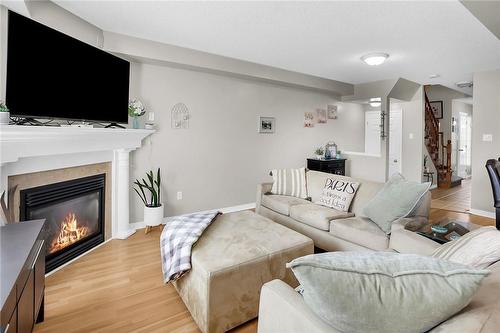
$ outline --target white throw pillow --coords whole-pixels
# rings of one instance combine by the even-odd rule
[[[271,174],[273,178],[273,183],[271,191],[272,194],[281,195],[291,196],[300,198],[305,199],[308,197],[306,183],[305,168],[299,168],[297,169],[275,169],[271,170]]]
[[[464,235],[458,239],[444,244],[439,247],[433,252],[432,256],[438,258],[461,264],[467,265],[479,269],[483,269],[500,260],[500,232],[494,226],[487,226],[472,231]]]
[[[348,212],[352,201],[356,193],[360,183],[347,181],[348,180],[332,177],[327,179],[323,191],[321,198],[315,203],[317,204],[332,208],[341,211]]]

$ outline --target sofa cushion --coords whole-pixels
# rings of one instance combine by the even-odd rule
[[[426,332],[464,308],[470,301],[488,271],[473,269],[467,266],[425,256],[380,252],[332,252],[306,256],[295,259],[286,266],[292,269],[302,286],[304,300],[316,314],[336,329],[345,333],[373,332],[396,333],[404,332],[409,333]]]
[[[488,267],[491,273],[482,281],[481,285],[473,297],[470,303],[461,311],[429,332],[433,333],[458,332],[491,333],[495,333],[499,332],[500,322],[500,262]]]
[[[275,169],[271,170],[271,174],[273,178],[273,183],[271,191],[273,194],[280,195],[286,195],[300,198],[305,199],[308,197],[307,192],[305,171],[304,167],[297,169]]]
[[[349,208],[359,186],[359,182],[354,182],[343,179],[339,179],[336,177],[327,178],[325,185],[323,189],[323,193],[320,200],[314,203],[345,212],[349,212]]]
[[[493,226],[485,226],[472,231],[464,235],[458,239],[444,244],[437,248],[432,255],[434,257],[478,268],[486,268],[492,264],[500,260],[500,231]]]
[[[330,233],[335,236],[352,242],[374,250],[385,250],[388,248],[389,238],[386,233],[377,226],[374,222],[367,218],[359,217],[350,218],[339,220],[334,220],[330,222]]]
[[[330,227],[330,220],[341,219],[354,216],[354,214],[349,212],[344,212],[340,211],[330,208],[319,205],[308,203],[310,204],[304,204],[294,205],[290,207],[290,217],[302,223],[309,225],[318,229],[328,231]]]
[[[335,177],[344,181],[355,182],[359,182],[360,184],[353,200],[352,201],[350,209],[356,216],[365,216],[362,213],[363,209],[366,205],[376,194],[383,186],[385,184],[343,176],[335,175]],[[332,174],[316,171],[309,170],[306,174],[308,194],[314,203],[320,200],[323,193],[323,189],[327,179],[332,177]]]
[[[266,207],[278,213],[289,216],[290,214],[290,207],[296,205],[303,204],[307,204],[312,205],[312,203],[304,199],[289,196],[281,195],[263,195],[262,198],[262,203],[261,201],[262,206]]]
[[[431,183],[419,183],[412,181],[407,181],[400,173],[395,173],[384,186],[366,206],[362,212],[373,221],[383,230],[390,234],[391,224],[400,218],[408,216],[415,208],[423,197],[428,191],[430,187]]]

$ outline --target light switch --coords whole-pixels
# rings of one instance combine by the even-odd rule
[[[155,117],[154,112],[149,112],[148,115],[148,121],[154,121],[155,119]]]
[[[493,135],[491,134],[483,134],[482,141],[487,142],[492,142],[493,140]]]
[[[414,139],[414,134],[413,133],[409,133],[409,139]]]

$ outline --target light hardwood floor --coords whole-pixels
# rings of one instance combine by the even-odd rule
[[[35,333],[58,332],[116,332],[180,332],[178,333],[200,332],[173,286],[163,284],[160,264],[159,243],[160,230],[156,228],[146,236],[141,230],[126,240],[112,240],[48,277],[46,283],[46,321],[35,326]],[[432,208],[431,213],[431,223],[446,218],[451,218],[483,225],[494,225],[494,220],[473,215]],[[243,333],[253,333],[257,331],[257,319],[235,329],[234,332]]]
[[[433,189],[431,192],[432,194],[432,208],[435,208],[453,211],[462,212],[469,212],[471,203],[471,179],[466,179],[462,181],[462,185],[448,189],[440,188]]]

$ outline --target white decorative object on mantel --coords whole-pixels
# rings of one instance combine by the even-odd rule
[[[183,103],[177,103],[172,107],[171,114],[171,125],[173,129],[185,129],[189,128],[189,110],[185,104]]]
[[[130,190],[129,167],[129,152],[142,146],[142,140],[153,133],[153,130],[119,129],[91,128],[56,127],[0,125],[0,192],[7,187],[8,176],[43,171],[112,161],[112,238],[125,239],[136,231],[129,225],[129,198]]]

